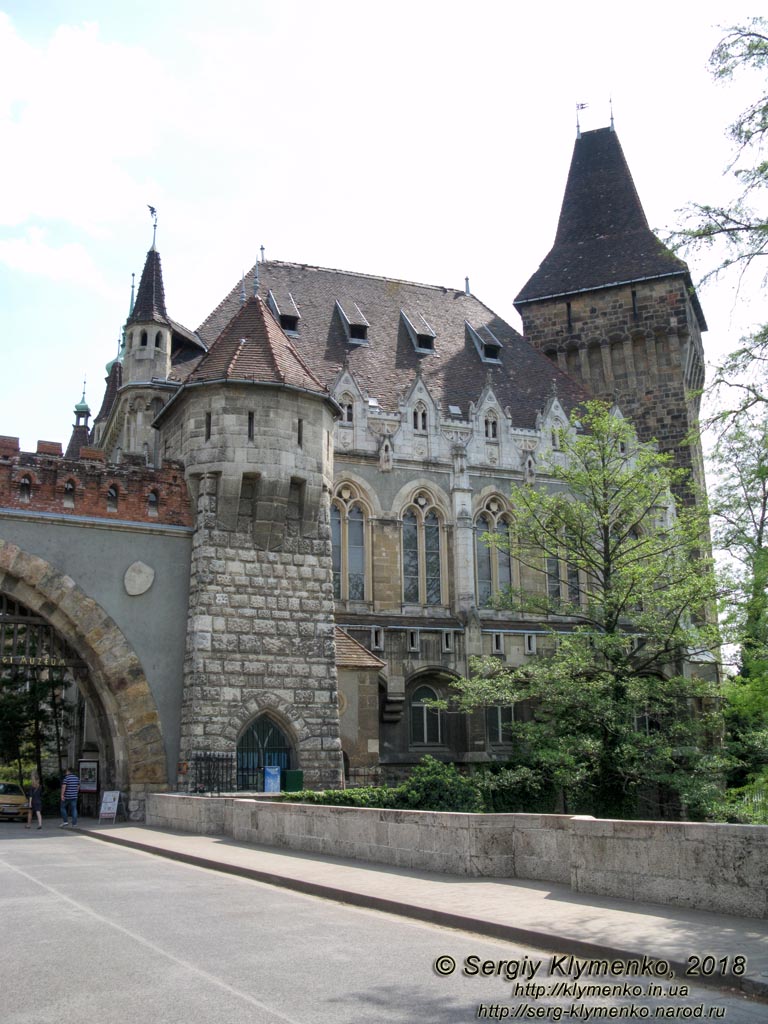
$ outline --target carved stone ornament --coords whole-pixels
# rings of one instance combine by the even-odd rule
[[[135,561],[126,571],[124,577],[124,584],[126,592],[130,596],[139,596],[147,592],[151,587],[155,578],[155,570],[151,567],[140,561]]]

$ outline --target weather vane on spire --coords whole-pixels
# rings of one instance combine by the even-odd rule
[[[576,135],[577,139],[581,139],[581,133],[579,117],[579,112],[587,108],[589,104],[585,103],[576,103]]]
[[[154,250],[156,240],[157,218],[157,214],[156,209],[152,206],[148,204],[148,208],[153,219],[153,242],[152,247]]]

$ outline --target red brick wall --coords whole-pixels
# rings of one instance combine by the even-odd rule
[[[119,465],[107,465],[103,460],[103,453],[89,449],[90,459],[70,460],[51,454],[36,454],[19,452],[17,438],[0,437],[0,508],[67,515],[96,517],[106,520],[126,520],[151,524],[191,526],[192,520],[182,463],[166,462],[162,469],[147,468],[142,459],[127,459]],[[117,490],[117,507],[113,510],[108,507],[108,492],[111,486]],[[70,482],[75,485],[71,500],[65,486]],[[150,492],[156,492],[158,500],[154,507],[150,502]],[[24,486],[25,479],[29,479],[29,488]]]

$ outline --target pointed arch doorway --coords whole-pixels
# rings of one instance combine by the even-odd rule
[[[282,772],[294,768],[296,759],[295,748],[288,735],[272,716],[266,713],[257,716],[243,732],[237,743],[237,791],[262,791],[264,787],[264,766],[278,766]]]

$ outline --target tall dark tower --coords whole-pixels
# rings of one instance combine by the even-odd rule
[[[704,483],[700,442],[688,440],[697,423],[704,368],[701,332],[708,329],[686,264],[669,251],[650,229],[617,136],[612,127],[584,133],[576,139],[554,246],[514,302],[523,320],[525,338],[571,375],[585,382],[595,397],[615,402],[635,424],[643,441],[655,437],[661,448],[674,454],[677,465],[690,469],[697,484]]]

